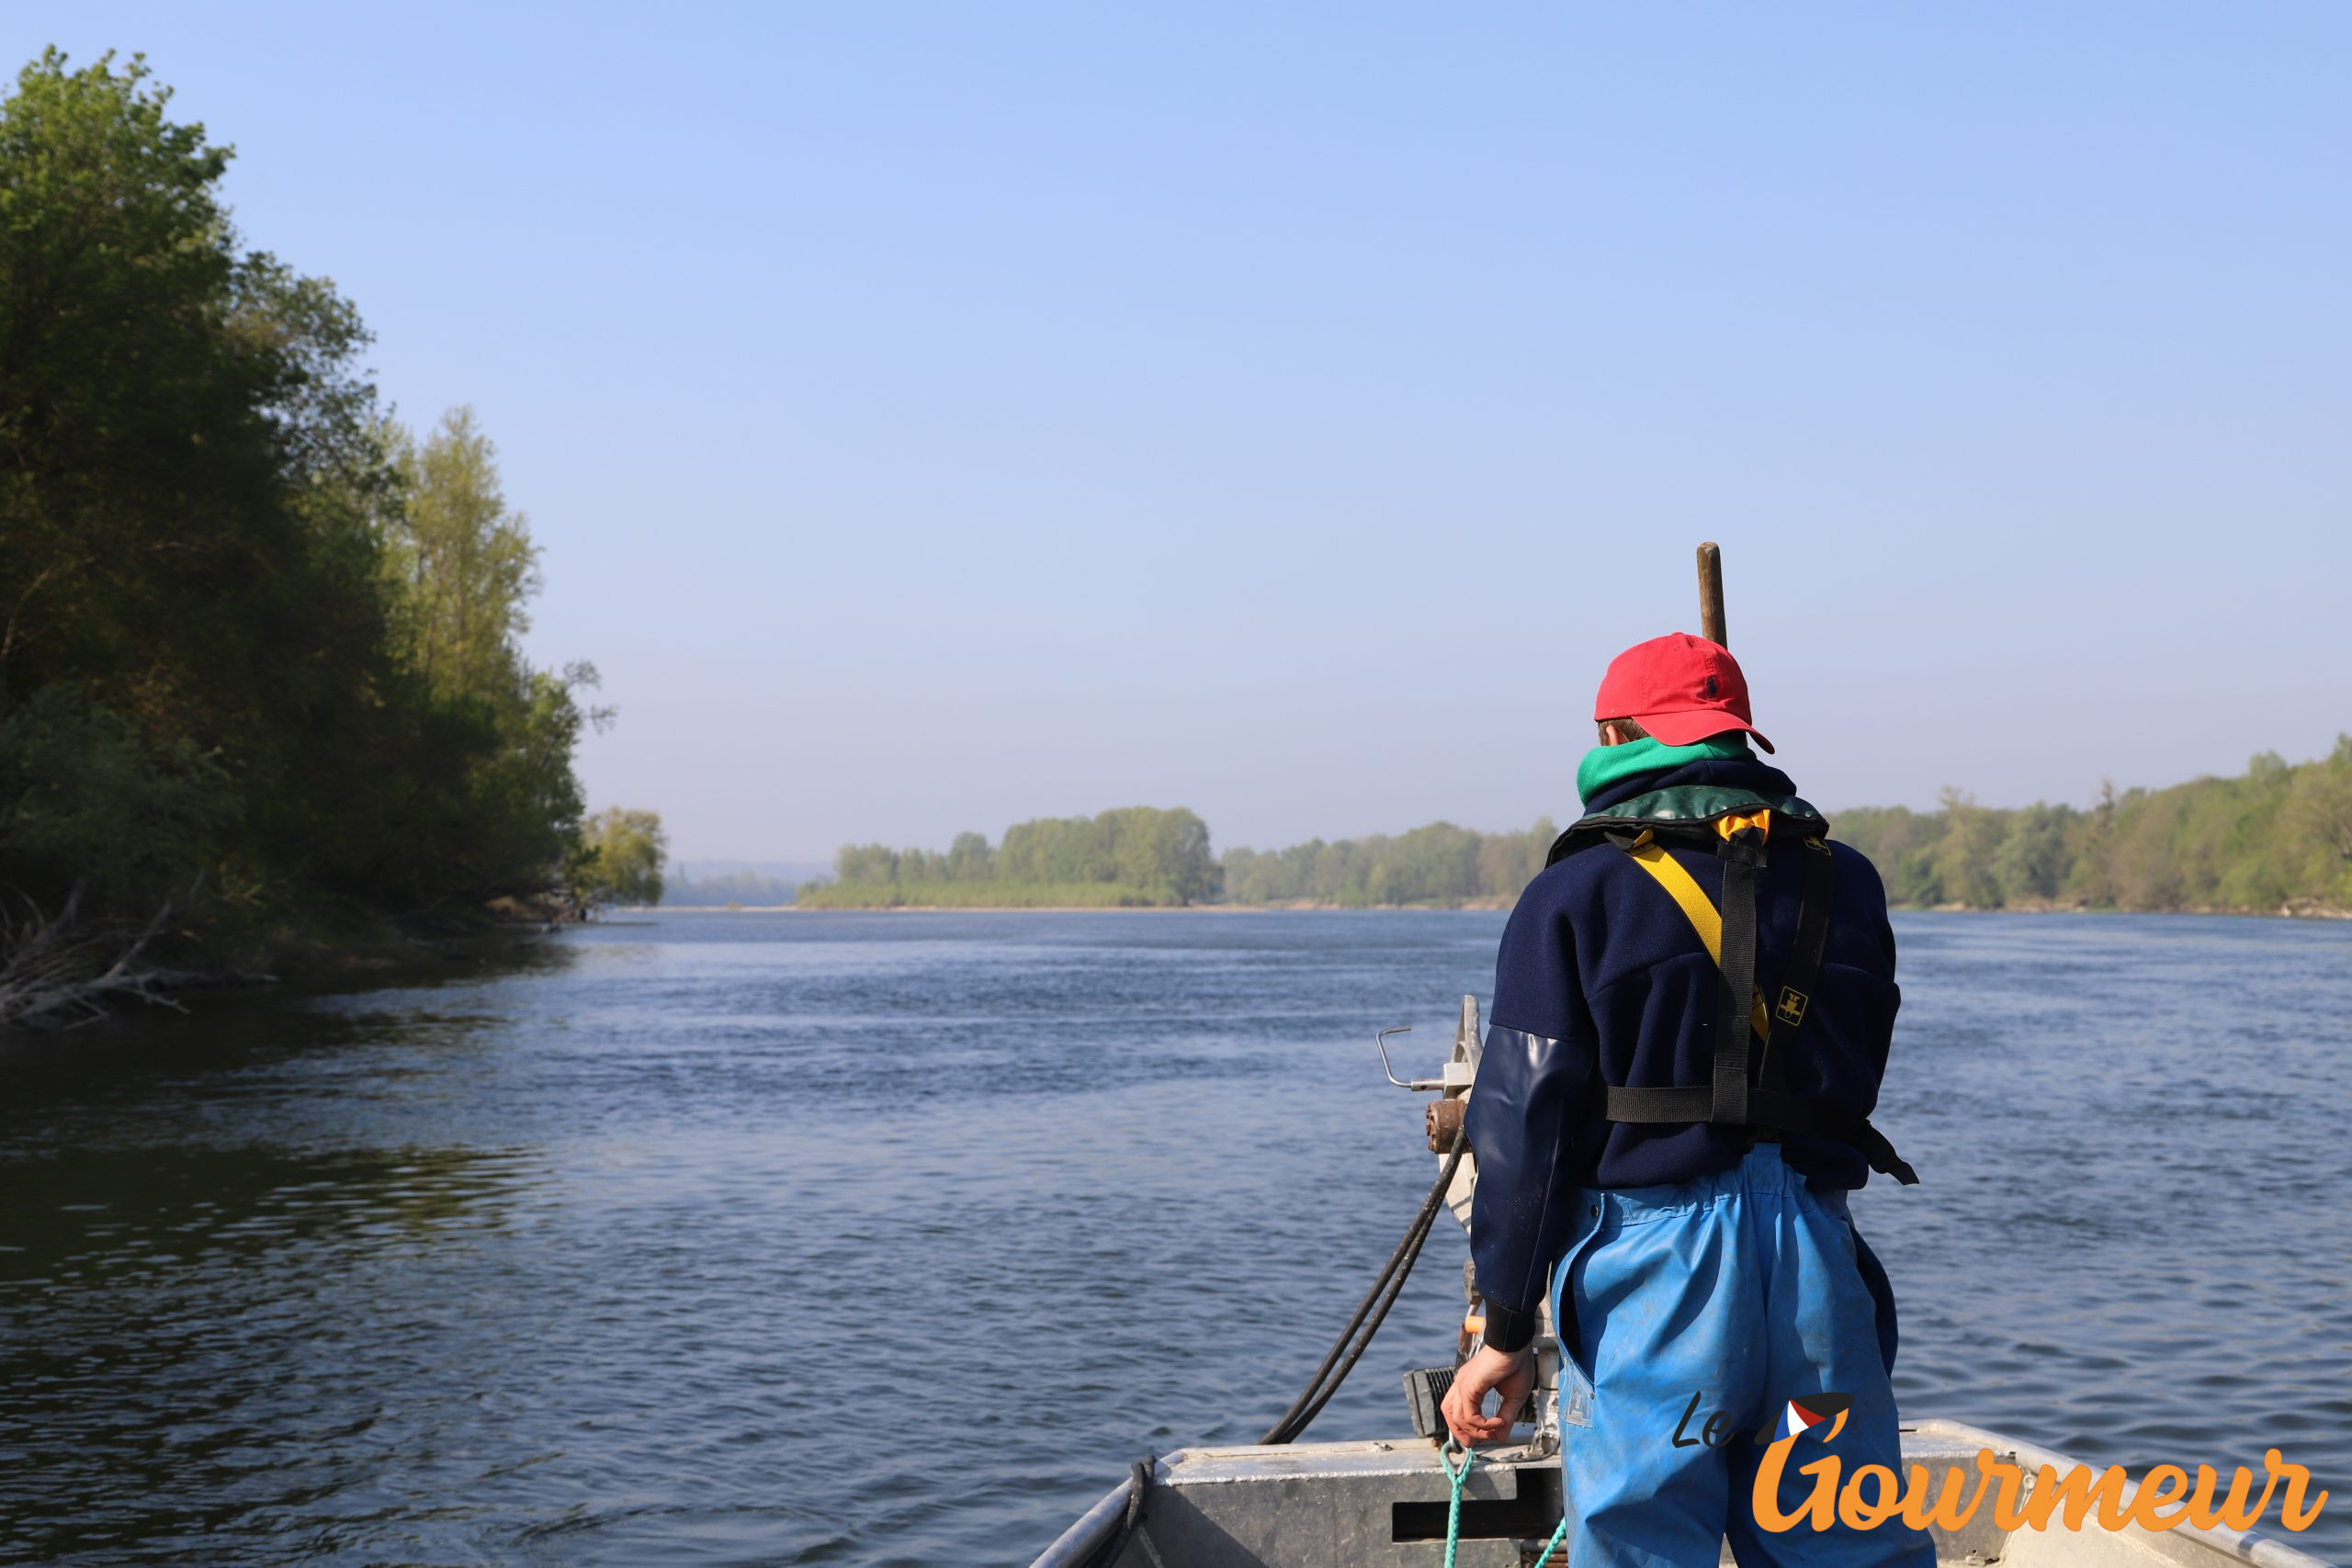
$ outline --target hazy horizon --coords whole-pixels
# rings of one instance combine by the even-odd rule
[[[944,847],[957,831],[1143,803],[1197,810],[1222,848],[1392,833],[1440,818],[1491,831],[1569,817],[1597,674],[1622,646],[1694,621],[1691,547],[1723,542],[1733,646],[1798,788],[1823,806],[1932,805],[1947,784],[2002,806],[2241,772],[2256,751],[2314,758],[2352,725],[2341,604],[2352,554],[2352,312],[2346,310],[2352,12],[2324,6],[1740,9],[1443,15],[1402,7],[605,11],[99,4],[0,18],[12,56],[144,51],[183,117],[240,150],[227,185],[247,243],[340,284],[376,331],[379,385],[413,424],[472,403],[545,552],[532,657],[594,660],[621,721],[582,751],[593,802],[660,809],[677,859],[826,863],[843,841]]]

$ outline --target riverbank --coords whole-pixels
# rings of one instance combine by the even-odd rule
[[[1223,904],[1045,905],[963,905],[921,904],[731,906],[674,906],[665,905],[615,911],[635,915],[818,914],[859,913],[886,914],[1113,914],[1134,913],[1167,914],[1216,912],[1261,912],[1256,907]]]
[[[179,911],[167,905],[142,925],[82,914],[73,899],[53,917],[30,916],[7,928],[0,943],[0,1030],[39,1033],[84,1023],[104,1015],[141,1006],[185,1011],[187,998],[287,986],[325,986],[390,979],[490,959],[578,920],[539,900],[503,900],[466,916],[392,917],[338,908],[313,908],[299,919],[283,912],[259,919],[216,908]]]
[[[891,905],[648,906],[626,908],[614,912],[639,915],[807,914],[853,912],[914,914],[932,913],[1286,913],[1369,912],[1383,913],[1430,913],[1507,910],[1516,906],[1513,898],[1488,897],[1448,903],[1346,905],[1329,901],[1297,900],[1261,903],[1225,902],[1186,905],[947,905],[901,903]],[[2300,900],[2277,908],[2197,907],[2154,910],[2127,910],[2080,904],[2044,902],[1989,907],[1961,904],[1893,904],[1889,908],[1904,912],[2042,915],[2060,914],[2198,916],[2337,921],[2352,919],[2352,907]]]
[[[2027,901],[1993,906],[1959,903],[1891,903],[1890,909],[1917,912],[2022,915],[2073,914],[2182,916],[2223,916],[2240,918],[2337,920],[2352,919],[2352,908],[2314,899],[2294,899],[2275,908],[2246,906],[2184,906],[2167,908],[2124,910],[2112,906],[2096,906],[2084,902]]]

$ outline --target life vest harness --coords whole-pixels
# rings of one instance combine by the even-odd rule
[[[1835,893],[1835,860],[1826,840],[1826,821],[1803,801],[1712,789],[1668,789],[1645,795],[1571,827],[1553,847],[1549,862],[1606,841],[1628,855],[1676,902],[1718,969],[1719,979],[1712,1080],[1708,1085],[1668,1088],[1603,1087],[1603,1114],[1610,1122],[1633,1124],[1708,1123],[1752,1128],[1760,1139],[1797,1134],[1843,1143],[1861,1152],[1871,1168],[1905,1185],[1917,1184],[1917,1175],[1867,1118],[1787,1090],[1785,1042],[1804,1021],[1822,970]],[[1757,884],[1775,822],[1792,831],[1806,850],[1796,936],[1781,987],[1770,1005],[1755,986],[1758,942]],[[1721,911],[1668,849],[1668,842],[1710,850],[1723,862],[1724,887]],[[1696,807],[1704,816],[1682,815]]]

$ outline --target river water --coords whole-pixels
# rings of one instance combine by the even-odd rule
[[[1488,993],[1498,914],[680,915],[569,933],[504,964],[354,993],[255,998],[7,1049],[0,1066],[0,1560],[108,1563],[1021,1563],[1146,1451],[1253,1438],[1288,1403],[1430,1179],[1416,1099],[1381,1081],[1370,1035],[1408,1022],[1399,1065],[1432,1070],[1463,992]],[[1854,1200],[1904,1301],[1903,1407],[1995,1426],[2097,1462],[2255,1463],[2274,1445],[2338,1494],[2299,1545],[2352,1562],[2352,927],[2226,918],[1901,916],[1906,1000],[1881,1122],[1926,1179]],[[1395,1318],[1312,1436],[1389,1436],[1408,1427],[1397,1373],[1449,1356],[1464,1241],[1442,1224]]]

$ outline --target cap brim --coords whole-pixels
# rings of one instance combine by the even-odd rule
[[[1633,716],[1647,733],[1667,745],[1690,745],[1720,734],[1742,732],[1749,736],[1769,754],[1776,750],[1766,737],[1752,725],[1719,708],[1705,708]]]

